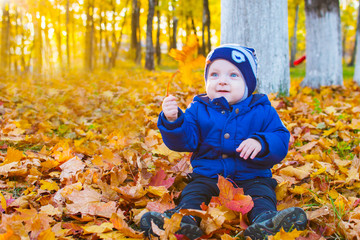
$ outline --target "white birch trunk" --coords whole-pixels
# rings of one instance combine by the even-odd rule
[[[289,46],[287,18],[287,0],[221,0],[221,43],[237,43],[245,46],[255,48],[259,62],[258,65],[258,83],[257,88],[258,92],[267,94],[272,93],[279,93],[288,95],[290,85],[289,62]]]
[[[306,64],[306,76],[302,83],[302,86],[308,86],[312,88],[319,88],[322,86],[339,85],[343,85],[342,55],[341,32],[341,27],[339,6],[339,2],[336,0],[328,0],[324,2],[323,0],[306,0]]]
[[[354,81],[357,82],[360,86],[360,43],[359,45],[360,37],[360,33],[359,28],[356,34],[357,34],[358,43],[357,41],[356,60],[355,64]],[[360,15],[360,12],[359,13]]]

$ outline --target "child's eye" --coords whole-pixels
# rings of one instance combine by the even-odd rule
[[[238,74],[234,73],[233,73],[229,76],[234,77],[238,77]]]
[[[218,77],[218,74],[214,72],[209,75],[212,77]]]

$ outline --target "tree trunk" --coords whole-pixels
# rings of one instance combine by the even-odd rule
[[[210,16],[209,5],[208,0],[203,0],[203,10],[202,29],[202,46],[203,50],[202,51],[204,55],[207,53],[209,53],[211,50],[211,45],[210,38],[211,40],[210,29]],[[207,28],[207,42],[206,44],[205,37],[205,28]]]
[[[9,12],[10,4],[4,1],[2,5],[2,10],[3,14],[2,19],[1,40],[1,67],[4,69],[8,69],[10,65],[9,57],[10,55],[10,51],[9,53],[10,47],[10,14]]]
[[[146,41],[146,49],[145,64],[145,68],[148,70],[154,70],[154,51],[152,34],[153,26],[154,9],[155,5],[155,0],[148,0],[149,6],[147,21]]]
[[[358,16],[357,22],[356,39],[357,39],[356,44],[356,48],[355,46],[356,52],[356,61],[355,65],[354,80],[356,82],[359,84],[360,84],[360,47],[358,46],[360,37],[360,7],[359,5]],[[360,1],[359,2],[360,4]]]
[[[351,59],[348,65],[349,66],[354,66],[356,54],[358,46],[357,47],[359,39],[358,37],[359,37],[356,33],[355,40],[355,41],[353,49],[351,56]],[[357,20],[357,26],[356,31],[359,32],[360,30],[360,0],[359,1],[358,13]]]
[[[131,36],[131,48],[134,53],[135,51],[135,62],[136,64],[140,64],[141,59],[140,30],[140,23],[139,25],[140,17],[140,8],[138,0],[133,0],[132,3],[132,18],[131,27],[132,31]]]
[[[67,66],[68,71],[70,67],[70,52],[69,39],[70,33],[69,29],[70,19],[70,5],[69,1],[71,0],[67,0],[66,5],[66,48]]]
[[[298,20],[299,8],[299,4],[296,4],[296,8],[294,24],[293,35],[290,42],[291,42],[291,47],[290,62],[290,66],[293,67],[294,67],[294,62],[296,57],[297,47],[297,28]]]
[[[62,52],[62,39],[61,22],[61,10],[59,5],[58,8],[58,23],[56,24],[58,28],[57,30],[58,46],[58,59],[60,66],[61,70],[63,70]]]
[[[256,49],[259,61],[258,70],[258,91],[266,94],[271,93],[288,94],[290,85],[288,29],[287,22],[287,0],[268,0],[258,1],[236,0],[221,0],[221,43],[236,43]]]
[[[126,22],[127,16],[127,8],[129,1],[130,0],[127,0],[125,7],[126,11],[125,11],[123,20],[121,28],[120,33],[119,39],[116,41],[114,50],[112,56],[111,63],[111,67],[114,68],[116,64],[116,61],[121,44],[122,40],[123,32]]]
[[[335,85],[343,85],[342,62],[341,28],[339,2],[338,0],[337,0],[305,0],[306,20],[306,54],[307,58],[306,63],[306,75],[304,81],[302,82],[302,86],[308,86],[314,88],[318,88],[322,86]]]
[[[85,41],[86,41],[85,48],[86,46],[85,55],[85,65],[86,69],[92,71],[94,66],[93,64],[93,60],[94,48],[93,50],[94,44],[94,21],[93,17],[94,9],[94,2],[93,0],[89,0],[88,2],[87,11],[86,30]]]
[[[156,9],[157,17],[157,27],[156,42],[156,46],[155,50],[157,59],[157,65],[160,65],[161,63],[161,54],[160,37],[160,30],[161,32],[160,24],[160,20],[161,16],[160,15],[159,4],[159,0],[156,0],[157,10]]]
[[[177,34],[178,18],[175,16],[173,16],[173,24],[172,39],[171,48],[172,48],[176,49],[177,47]]]
[[[41,73],[42,71],[42,67],[43,63],[42,62],[43,46],[42,35],[41,20],[41,16],[37,17],[36,14],[33,14],[34,32],[33,48],[32,50],[34,53],[33,60],[34,73]]]

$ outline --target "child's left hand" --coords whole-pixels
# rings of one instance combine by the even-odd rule
[[[246,160],[247,160],[250,155],[251,160],[252,158],[253,160],[260,151],[261,151],[262,147],[259,141],[255,139],[251,138],[250,138],[243,141],[235,151],[240,153],[240,157]]]

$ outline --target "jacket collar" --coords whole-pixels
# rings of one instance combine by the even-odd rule
[[[230,105],[224,97],[216,98],[212,100],[206,95],[208,94],[202,94],[195,96],[194,101],[198,101],[204,103],[204,104],[216,109],[232,111],[232,109],[236,109],[237,108],[240,110],[244,111],[249,110],[254,106],[260,104],[264,105],[268,105],[271,104],[266,95],[264,94],[254,94],[249,97],[243,101],[240,102],[232,105]]]

